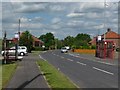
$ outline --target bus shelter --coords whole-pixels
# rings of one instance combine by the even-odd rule
[[[112,41],[98,41],[96,44],[96,57],[103,58],[103,59],[108,58],[113,59],[114,57],[114,52],[115,54],[114,50],[115,46],[114,47],[114,42]]]

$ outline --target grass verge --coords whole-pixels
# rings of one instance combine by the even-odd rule
[[[38,55],[43,51],[32,51],[32,55]]]
[[[63,89],[67,88],[71,88],[77,90],[77,87],[63,74],[59,71],[53,66],[46,61],[42,60],[38,60],[40,61],[37,61],[37,63],[40,67],[41,72],[42,71],[46,78],[48,83],[49,84],[51,88],[65,88]]]
[[[14,64],[10,64],[2,65],[2,85],[3,89],[5,86],[12,77],[12,76],[16,69],[17,65],[15,62]]]

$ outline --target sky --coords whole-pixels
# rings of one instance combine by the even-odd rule
[[[107,28],[111,28],[112,31],[117,32],[118,32],[118,5],[117,1],[115,2],[108,1],[106,0],[106,4],[105,2],[42,2],[44,1],[40,2],[17,2],[13,1],[1,2],[0,5],[0,11],[2,12],[0,16],[1,21],[0,26],[2,27],[0,30],[0,34],[1,32],[0,38],[2,38],[5,31],[7,32],[7,37],[9,38],[13,38],[16,32],[18,32],[18,28],[19,24],[18,23],[20,18],[21,23],[20,24],[20,31],[22,32],[27,30],[32,34],[37,37],[38,37],[43,34],[49,33],[49,32],[53,33],[55,37],[59,39],[63,39],[68,36],[75,36],[79,33],[84,33],[88,34],[92,37],[93,37],[99,34],[100,35],[106,32],[107,30]]]

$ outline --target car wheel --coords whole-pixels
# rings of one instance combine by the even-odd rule
[[[19,54],[22,56],[26,55],[22,52]]]
[[[4,56],[4,53],[1,55]]]

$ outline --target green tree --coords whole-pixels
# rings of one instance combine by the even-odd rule
[[[75,38],[71,36],[67,36],[64,40],[64,45],[66,46],[70,46],[70,47],[74,44],[74,40]]]
[[[29,54],[31,52],[33,44],[33,40],[32,35],[28,32],[30,31],[25,31],[25,33],[24,31],[20,37],[19,44],[19,45],[23,45],[27,47]]]
[[[76,48],[80,48],[78,47],[83,46],[83,48],[89,48],[88,44],[90,40],[91,40],[90,35],[81,33],[82,34],[78,34],[75,38],[74,46],[75,44]]]
[[[59,38],[55,38],[55,48],[60,49],[63,47],[63,41],[58,39]]]
[[[46,48],[47,49],[51,49],[55,48],[55,42],[54,35],[53,34],[49,32],[49,33],[44,34],[46,35],[42,35],[38,38],[41,39],[43,41]]]

